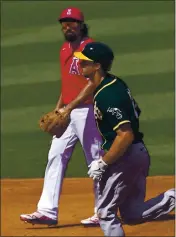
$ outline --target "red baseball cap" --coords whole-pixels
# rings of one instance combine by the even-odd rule
[[[84,19],[84,15],[83,14],[78,8],[70,7],[71,8],[67,8],[62,11],[60,16],[58,20],[61,21],[64,19],[70,18],[75,20],[82,21],[83,23]]]

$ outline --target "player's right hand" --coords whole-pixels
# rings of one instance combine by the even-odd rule
[[[89,169],[88,173],[89,177],[93,178],[93,180],[95,180],[100,181],[102,178],[102,176],[108,166],[104,161],[103,162],[101,157],[99,160],[95,160],[91,162],[92,163],[88,166],[89,168]]]

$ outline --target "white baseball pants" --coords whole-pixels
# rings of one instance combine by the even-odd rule
[[[70,159],[76,143],[79,140],[83,148],[88,166],[94,159],[99,159],[103,152],[101,149],[101,144],[102,140],[96,127],[95,119],[94,118],[93,105],[85,105],[84,107],[80,107],[75,109],[71,112],[71,121],[67,129],[63,135],[59,138],[53,137],[51,145],[48,156],[48,161],[45,173],[43,190],[40,199],[38,203],[38,211],[43,214],[53,219],[57,219],[58,215],[58,202],[60,197],[63,180],[67,165]],[[96,196],[97,198],[96,189],[96,182],[94,186],[95,196],[95,207],[96,205]]]

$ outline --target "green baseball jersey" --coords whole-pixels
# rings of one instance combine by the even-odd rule
[[[123,80],[119,78],[109,74],[108,74],[101,83],[96,89],[94,93],[94,113],[98,129],[102,136],[103,140],[102,149],[109,150],[114,140],[117,135],[116,131],[119,127],[121,125],[125,123],[130,123],[134,134],[135,139],[134,139],[133,143],[135,143],[142,140],[143,134],[139,132],[139,116],[141,111],[132,96],[130,90]]]

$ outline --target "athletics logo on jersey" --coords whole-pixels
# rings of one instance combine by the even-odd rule
[[[111,113],[111,114],[116,116],[117,119],[121,119],[122,117],[122,111],[120,109],[116,108],[110,108],[110,106],[107,110],[107,112]]]
[[[78,64],[79,59],[75,57],[73,57],[72,63],[70,67],[69,73],[71,74],[75,74],[80,75]]]

